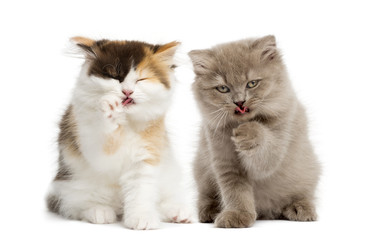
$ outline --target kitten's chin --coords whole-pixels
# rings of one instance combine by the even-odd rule
[[[128,114],[136,114],[143,110],[138,109],[140,108],[140,104],[135,103],[131,103],[131,104],[124,105],[124,111]]]
[[[140,121],[144,120],[145,121],[150,119],[154,119],[165,114],[167,107],[167,105],[158,103],[159,104],[154,104],[146,102],[134,102],[134,103],[124,106],[124,110],[128,116],[129,116],[133,119],[137,119],[135,120]]]

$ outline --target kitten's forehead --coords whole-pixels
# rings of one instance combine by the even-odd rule
[[[89,71],[89,75],[93,75],[104,78],[110,78],[112,77],[123,81],[129,73],[131,69],[136,69],[138,66],[147,56],[152,54],[158,47],[157,45],[151,45],[143,42],[135,41],[117,41],[101,40],[96,42],[96,48],[94,49],[96,57],[91,62]]]
[[[119,76],[120,78],[124,79],[129,72],[131,68],[135,68],[142,60],[145,56],[145,45],[139,42],[121,41],[115,41],[101,40],[96,42],[96,44],[98,47],[96,51],[96,58],[91,62],[91,66],[89,74],[101,76],[107,74],[115,76]]]
[[[216,61],[220,69],[227,72],[231,71],[241,73],[245,73],[251,66],[251,58],[250,54],[251,52],[248,47],[240,44],[231,44],[227,45],[222,45],[215,48],[214,49]]]
[[[235,84],[242,81],[245,81],[247,75],[250,70],[250,64],[248,64],[248,57],[238,51],[233,50],[228,47],[219,48],[213,49],[214,53],[214,59],[213,70],[217,75],[213,78],[217,83],[223,82],[227,84]]]
[[[99,61],[104,61],[113,62],[119,60],[123,64],[129,66],[136,67],[142,60],[146,54],[145,50],[149,47],[155,47],[148,44],[136,41],[113,41],[101,40],[96,43],[99,47],[99,52],[97,53]]]
[[[119,41],[99,40],[91,47],[95,57],[89,59],[90,65],[88,72],[88,74],[105,79],[116,79],[123,83],[128,76],[131,80],[132,77],[130,73],[135,72],[136,79],[143,78],[159,82],[163,84],[166,88],[170,88],[170,80],[168,74],[170,70],[169,63],[174,53],[173,48],[179,43],[173,42],[163,45],[154,45],[143,42],[135,41]]]
[[[214,60],[213,63],[213,67],[216,72],[227,79],[228,82],[233,83],[243,82],[247,80],[259,78],[271,71],[274,71],[274,64],[267,62],[262,61],[261,56],[263,53],[262,49],[255,46],[255,40],[251,39],[252,40],[245,40],[229,43],[218,45],[212,48]],[[276,62],[278,65],[281,63]]]

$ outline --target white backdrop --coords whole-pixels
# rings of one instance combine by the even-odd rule
[[[71,239],[82,237],[89,239],[137,239],[160,238],[164,239],[205,237],[209,238],[282,239],[306,239],[330,237],[344,237],[356,239],[369,239],[368,228],[370,211],[369,185],[370,177],[369,169],[370,103],[370,57],[369,8],[364,1],[204,1],[113,1],[1,1],[0,6],[0,83],[1,87],[0,162],[0,239],[36,238]],[[311,137],[323,168],[323,174],[318,192],[318,205],[319,221],[312,223],[300,223],[284,221],[259,221],[250,229],[215,229],[212,225],[198,223],[189,225],[163,224],[163,229],[147,232],[129,231],[118,224],[108,225],[96,225],[63,219],[47,212],[44,201],[47,188],[56,170],[57,152],[56,148],[57,124],[69,100],[82,60],[66,56],[65,51],[69,37],[79,35],[95,38],[142,40],[154,43],[163,43],[175,40],[183,42],[179,57],[182,64],[177,70],[178,86],[168,118],[168,126],[178,159],[184,167],[189,189],[189,197],[194,197],[192,193],[192,177],[189,170],[194,155],[200,118],[190,88],[194,76],[186,54],[189,50],[209,47],[216,44],[248,37],[262,36],[267,34],[274,34],[283,53],[294,86],[300,98],[307,107],[310,120]]]

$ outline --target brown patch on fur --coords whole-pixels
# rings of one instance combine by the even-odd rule
[[[62,152],[60,152],[58,162],[59,166],[58,167],[58,171],[54,179],[54,181],[70,180],[72,176],[72,174],[66,165],[65,165],[63,157]]]
[[[47,206],[49,211],[56,213],[58,213],[60,208],[60,200],[57,196],[53,195],[49,195],[47,198],[46,203],[47,201]]]
[[[109,42],[117,45],[125,45],[127,42],[124,40],[112,40],[108,41],[105,42]]]
[[[79,147],[79,143],[76,124],[75,119],[73,113],[73,108],[70,104],[65,112],[59,125],[60,131],[58,138],[58,142],[60,150],[59,154],[58,165],[58,171],[53,181],[64,180],[68,180],[71,178],[72,174],[64,162],[63,153],[62,149],[68,152],[73,155],[78,156],[80,155]]]
[[[62,118],[62,119],[59,125],[60,131],[58,138],[58,141],[59,145],[69,150],[72,154],[79,155],[80,155],[79,147],[79,143],[76,124],[73,112],[73,108],[70,104],[66,111]]]
[[[95,57],[91,59],[91,63],[89,71],[89,74],[97,76],[101,78],[110,79],[115,79],[121,82],[124,80],[131,68],[135,68],[143,59],[145,56],[145,48],[154,48],[154,46],[149,44],[137,41],[112,41],[103,39],[96,42],[90,49],[82,47],[85,51],[93,53]]]
[[[143,161],[151,165],[158,165],[160,161],[161,156],[161,152],[163,148],[166,144],[167,140],[164,123],[164,117],[163,117],[156,120],[152,121],[146,129],[140,134],[143,139],[146,143],[146,148],[152,156],[152,158]]]
[[[103,150],[107,155],[111,155],[115,153],[119,148],[122,144],[123,140],[123,132],[124,134],[123,127],[121,126],[119,126],[114,132],[106,136],[106,138],[103,146]]]
[[[146,159],[143,161],[150,165],[154,165],[152,166],[157,165],[158,165],[160,161],[159,159]]]
[[[170,88],[170,83],[167,72],[170,70],[169,67],[154,54],[153,53],[151,48],[144,48],[145,56],[142,60],[138,65],[136,69],[138,73],[138,75],[146,78],[148,79],[145,81],[150,81],[158,83],[162,83],[166,88]]]

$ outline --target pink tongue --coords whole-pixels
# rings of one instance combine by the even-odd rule
[[[121,103],[125,106],[133,103],[133,99],[132,98],[128,98],[126,99]]]
[[[238,107],[236,107],[235,111],[240,113],[243,114],[247,111],[248,111],[248,108],[243,106],[241,109],[238,105]]]

